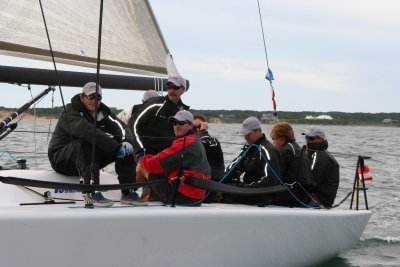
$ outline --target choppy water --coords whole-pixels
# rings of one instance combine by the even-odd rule
[[[340,164],[341,179],[336,203],[344,198],[351,189],[354,178],[357,156],[361,155],[373,157],[365,163],[370,167],[374,179],[367,192],[369,208],[373,211],[373,215],[359,243],[354,248],[335,257],[321,266],[400,266],[400,198],[399,194],[400,188],[400,128],[363,126],[321,126],[327,135],[329,143],[329,149]],[[0,166],[16,166],[14,160],[3,151],[7,150],[14,158],[26,158],[30,168],[51,169],[47,159],[47,133],[49,126],[49,120],[35,122],[29,121],[20,123],[19,129],[0,142]],[[243,141],[242,136],[235,134],[240,129],[240,124],[210,124],[210,133],[220,140],[224,152],[226,164],[237,155]],[[305,125],[293,125],[299,145],[304,145],[304,140],[300,133],[311,126]],[[268,134],[272,125],[263,125],[264,131]],[[348,199],[340,208],[348,208],[350,204]],[[34,129],[40,133],[33,134]]]

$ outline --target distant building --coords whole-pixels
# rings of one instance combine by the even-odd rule
[[[304,118],[307,120],[333,120],[334,118],[329,115],[320,115],[315,117],[311,115],[308,115]]]
[[[235,121],[236,117],[237,116],[233,114],[229,114],[223,115],[225,114],[220,114],[219,117],[221,122],[228,122],[228,123],[230,122],[231,123]]]
[[[211,117],[209,120],[210,123],[222,123],[221,119],[218,117]]]
[[[274,122],[275,120],[275,118],[273,114],[267,113],[269,114],[262,114],[261,121],[268,122]]]
[[[235,119],[236,117],[236,115],[232,114],[226,114],[228,115],[220,114],[219,116],[220,118],[231,119]]]
[[[393,120],[391,119],[385,119],[381,122],[384,123],[393,123]]]

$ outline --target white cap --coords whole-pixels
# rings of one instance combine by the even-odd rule
[[[180,110],[182,111],[178,111],[175,116],[171,116],[168,120],[171,124],[172,123],[176,121],[187,121],[193,123],[194,119],[192,113],[189,113],[191,112],[184,110]]]
[[[170,76],[167,82],[168,85],[168,83],[172,83],[176,86],[183,87],[185,90],[186,88],[186,81],[183,77],[179,76]]]
[[[151,98],[155,97],[160,96],[157,91],[153,90],[147,90],[144,94],[142,100],[142,102],[144,102],[150,99]]]
[[[304,135],[307,137],[319,137],[323,139],[324,140],[326,140],[325,134],[323,130],[319,128],[315,127],[313,127],[306,131],[301,134]]]
[[[85,84],[82,90],[82,94],[86,94],[84,95],[88,96],[96,92],[96,83],[94,82],[89,82]],[[102,94],[102,90],[99,84],[98,87],[98,92],[101,96]]]
[[[243,121],[241,130],[239,132],[244,135],[247,135],[253,131],[253,130],[261,128],[261,124],[259,120],[255,117],[248,117]]]

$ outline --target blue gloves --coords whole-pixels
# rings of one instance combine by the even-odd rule
[[[134,156],[135,163],[137,164],[139,161],[145,154],[144,150],[139,150]]]
[[[131,144],[127,142],[122,142],[121,145],[121,147],[125,149],[126,156],[127,155],[131,155],[133,152],[133,148]]]
[[[127,142],[123,142],[122,141],[121,146],[118,152],[116,158],[120,159],[124,157],[133,153],[133,148],[131,144]]]

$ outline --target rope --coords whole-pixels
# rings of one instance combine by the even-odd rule
[[[274,78],[271,70],[269,66],[269,63],[267,51],[265,38],[264,29],[263,25],[262,20],[261,10],[259,0],[257,0],[259,15],[260,22],[263,40],[264,50],[267,67],[267,73],[265,77],[269,82],[271,91],[271,98],[273,106],[273,110],[274,120],[275,124],[278,120],[278,119],[276,107],[275,94],[274,89],[272,84],[272,80],[274,80]]]
[[[339,203],[332,206],[331,208],[335,208],[338,207],[346,201],[352,193],[352,191],[350,191]]]
[[[96,139],[97,122],[98,116],[98,99],[96,96],[95,101],[95,110],[93,127],[92,146],[92,153],[91,170],[91,175],[90,184],[93,184],[95,179],[95,175],[96,169],[95,171],[96,151],[96,145],[95,147]],[[102,29],[103,9],[103,5],[104,1],[102,0],[101,0],[100,7],[99,21],[98,40],[97,62],[96,75],[96,94],[98,94],[99,87],[100,73],[101,47]],[[81,182],[83,182],[83,178],[81,176]]]
[[[260,7],[259,0],[257,0],[259,14],[260,22],[262,33],[264,49],[266,61],[268,69],[269,69],[269,64],[267,52],[266,45],[264,30],[262,20],[261,10]]]
[[[36,169],[38,168],[38,164],[36,154],[37,156],[37,142],[35,130],[33,134],[34,144],[34,160]],[[33,124],[34,122],[33,128],[36,129],[36,101],[33,105],[34,115],[33,114],[34,118]],[[33,97],[30,85],[28,85],[28,89],[30,93],[32,100],[34,99],[34,95]]]
[[[57,80],[63,107],[64,112],[66,115],[67,127],[69,135],[70,140],[71,142],[73,141],[73,137],[71,133],[71,130],[69,121],[69,117],[67,112],[63,94],[61,87],[61,82],[59,74],[57,68],[55,60],[54,52],[53,51],[51,42],[48,29],[46,20],[41,0],[39,0],[40,7],[44,24],[46,32],[46,34],[48,42],[54,69]]]

